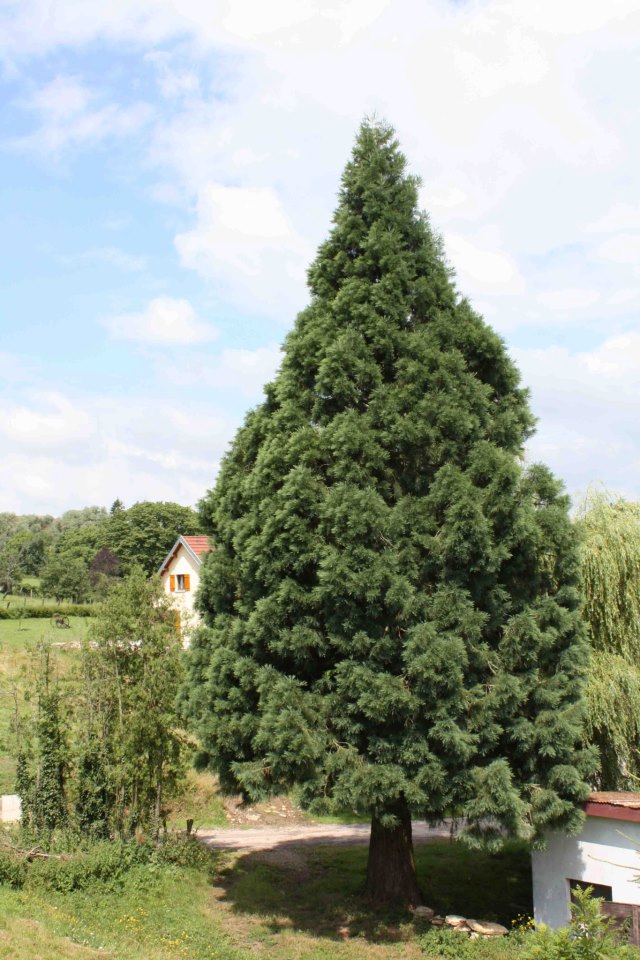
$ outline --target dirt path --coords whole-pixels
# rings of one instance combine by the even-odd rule
[[[273,849],[285,844],[292,846],[301,846],[319,844],[342,844],[346,845],[369,844],[370,826],[366,824],[343,825],[339,824],[305,825],[298,824],[294,826],[249,828],[245,829],[223,828],[211,830],[198,830],[197,838],[213,849],[249,850],[253,851]],[[415,842],[450,838],[450,825],[446,823],[434,828],[421,821],[414,821],[413,826],[413,838]]]

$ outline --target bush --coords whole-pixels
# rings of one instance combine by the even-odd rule
[[[151,878],[154,868],[170,865],[204,870],[212,864],[211,853],[201,844],[192,838],[172,837],[157,846],[150,843],[104,841],[91,844],[86,848],[60,858],[54,854],[48,859],[39,859],[29,862],[13,852],[0,850],[0,883],[19,889],[25,886],[32,889],[47,890],[63,893],[92,889],[97,885],[107,890],[120,889],[131,872],[143,867],[149,867],[147,880]]]
[[[24,860],[15,854],[4,850],[0,850],[0,885],[5,885],[19,890],[24,884],[27,876],[27,865]]]
[[[50,890],[65,893],[92,888],[98,883],[107,889],[114,889],[122,886],[127,874],[135,867],[149,863],[153,856],[153,849],[145,844],[104,841],[93,845],[86,851],[73,854],[67,859],[35,860],[28,871],[27,884],[30,888]]]
[[[212,861],[211,852],[201,843],[192,837],[170,836],[155,849],[154,860],[160,864],[170,864],[178,866],[205,870],[211,867]]]
[[[591,887],[584,891],[576,891],[576,902],[571,905],[571,920],[568,927],[552,931],[542,926],[533,932],[526,930],[516,930],[504,938],[471,940],[462,933],[447,928],[431,930],[420,938],[420,944],[425,955],[430,958],[446,958],[452,960],[547,960],[640,960],[640,951],[626,943],[626,934],[612,921],[600,913],[600,900],[591,897]]]
[[[446,960],[507,960],[507,958],[520,958],[523,940],[523,935],[516,932],[510,934],[506,937],[486,939],[471,940],[468,935],[450,928],[431,929],[420,938],[420,945],[425,955],[429,958],[446,958]]]
[[[526,948],[522,954],[522,960],[637,960],[640,956],[640,952],[626,943],[626,934],[611,920],[600,913],[601,899],[591,898],[592,888],[588,888],[584,891],[579,890],[575,891],[575,902],[571,904],[571,920],[568,927],[552,931],[543,926],[527,939]]]

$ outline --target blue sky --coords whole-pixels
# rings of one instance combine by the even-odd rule
[[[637,126],[639,11],[636,1],[471,0],[466,3],[405,0],[182,0],[120,0],[109,5],[22,0],[0,6],[0,206],[3,220],[0,259],[4,294],[0,311],[0,444],[0,510],[56,513],[85,504],[160,498],[193,504],[214,481],[220,458],[239,423],[277,367],[281,341],[306,300],[305,271],[329,225],[340,174],[362,115],[376,112],[394,124],[413,171],[423,178],[422,198],[457,273],[459,287],[504,337],[528,384],[540,425],[527,456],[548,462],[576,497],[594,482],[633,498],[640,497],[640,276],[640,137]]]

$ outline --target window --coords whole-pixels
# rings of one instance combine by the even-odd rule
[[[574,900],[574,892],[576,889],[585,890],[590,886],[592,889],[592,897],[603,899],[608,902],[612,902],[612,887],[610,886],[594,883],[587,880],[581,880],[581,881],[569,879],[569,885],[572,902]]]
[[[190,592],[190,574],[178,574],[176,575],[170,575],[170,592]]]

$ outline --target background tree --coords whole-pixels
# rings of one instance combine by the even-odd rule
[[[8,594],[15,593],[20,583],[25,572],[23,565],[23,560],[20,549],[10,539],[0,551],[0,592]]]
[[[586,689],[586,712],[587,734],[598,747],[600,755],[599,786],[605,790],[628,789],[637,790],[640,784],[640,505],[601,493],[592,492],[586,499],[580,517],[582,540],[582,591],[584,599],[583,613],[593,649]]]
[[[202,740],[205,759],[219,772],[223,787],[255,797],[301,784],[303,803],[327,802],[369,813],[373,819],[366,888],[375,900],[419,899],[411,837],[411,814],[437,819],[453,808],[469,817],[469,835],[479,838],[487,819],[510,833],[534,838],[547,827],[577,829],[591,755],[580,751],[580,693],[587,652],[580,618],[575,540],[560,485],[542,466],[523,473],[521,452],[534,423],[516,370],[500,339],[456,292],[438,240],[417,208],[417,181],[405,173],[405,161],[387,125],[364,123],[344,174],[333,228],[308,273],[312,300],[287,339],[282,368],[261,406],[248,416],[222,466],[215,489],[202,502],[202,516],[217,545],[204,564],[199,602],[209,625],[193,641],[186,704]]]
[[[182,645],[176,626],[176,615],[157,578],[149,580],[139,567],[123,581],[115,583],[102,607],[100,616],[93,621],[83,653],[83,697],[78,719],[82,733],[78,749],[78,816],[81,822],[97,824],[101,833],[116,831],[121,836],[132,833],[139,825],[158,831],[165,813],[165,802],[177,788],[184,773],[183,740],[177,723],[176,696],[182,677]]]
[[[44,596],[53,596],[58,603],[66,600],[76,603],[82,602],[89,599],[91,591],[88,566],[82,559],[66,553],[60,553],[50,557],[41,571],[41,590]]]
[[[89,579],[94,596],[104,598],[113,584],[114,580],[120,573],[120,560],[118,556],[107,547],[103,547],[94,557],[89,567]]]
[[[197,513],[190,508],[171,502],[146,502],[138,502],[128,509],[115,511],[110,518],[105,545],[119,556],[123,571],[131,570],[135,566],[141,566],[148,575],[155,573],[169,550],[179,535],[192,535],[202,532],[201,522]]]

